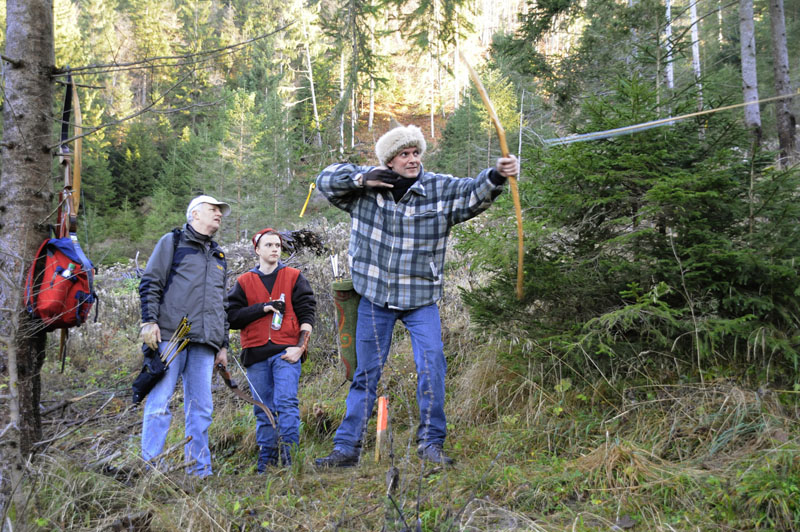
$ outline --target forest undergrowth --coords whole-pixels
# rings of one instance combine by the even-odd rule
[[[330,452],[332,434],[343,414],[348,384],[337,358],[329,256],[301,252],[288,260],[305,271],[318,296],[318,319],[301,382],[301,444],[292,465],[257,475],[253,407],[238,401],[216,376],[213,384],[215,411],[210,433],[214,476],[194,483],[182,473],[183,423],[181,387],[177,388],[172,404],[174,416],[161,470],[147,469],[138,456],[142,409],[130,405],[130,386],[140,366],[138,283],[131,264],[102,269],[96,280],[101,299],[98,321],[73,331],[64,373],[56,356],[58,338],[51,338],[42,381],[44,437],[30,463],[32,473],[21,488],[29,494],[25,515],[37,530],[237,530],[664,530],[800,530],[800,448],[797,393],[735,376],[724,367],[710,368],[700,383],[665,358],[663,366],[641,368],[634,376],[606,378],[599,372],[572,373],[556,355],[527,338],[498,337],[490,331],[474,329],[456,287],[483,284],[482,274],[470,270],[467,258],[450,249],[447,291],[440,305],[448,364],[448,452],[457,460],[453,468],[432,467],[416,458],[416,378],[408,335],[399,325],[378,392],[389,397],[389,437],[377,462],[373,419],[360,466],[344,470],[315,470],[313,460]],[[241,242],[227,249],[232,271],[245,272],[251,260],[249,244]],[[331,242],[346,241],[347,224],[313,227]],[[241,369],[231,360],[233,378],[247,388]]]

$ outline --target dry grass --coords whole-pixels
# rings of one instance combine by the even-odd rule
[[[238,401],[220,382],[214,385],[215,413],[210,435],[215,476],[195,485],[183,477],[181,452],[168,456],[164,473],[143,468],[139,455],[140,410],[128,408],[129,388],[140,361],[136,293],[123,268],[106,270],[98,283],[104,292],[99,324],[81,327],[71,335],[70,360],[63,376],[52,356],[57,346],[52,341],[44,373],[45,410],[68,398],[97,392],[45,415],[47,445],[34,459],[27,485],[31,503],[23,510],[34,530],[401,530],[419,527],[423,530],[596,530],[636,523],[636,530],[713,530],[721,523],[740,530],[792,530],[797,508],[795,487],[800,484],[800,450],[795,396],[732,381],[668,384],[651,377],[647,385],[624,387],[589,371],[571,380],[558,360],[538,352],[532,338],[497,339],[473,330],[455,286],[478,282],[457,255],[450,251],[449,285],[440,307],[449,368],[448,394],[449,435],[446,449],[459,461],[452,470],[421,465],[415,453],[417,423],[416,378],[408,335],[398,326],[378,393],[390,396],[391,460],[374,461],[374,425],[370,425],[361,466],[349,470],[316,472],[312,460],[331,451],[331,434],[341,419],[348,387],[337,359],[329,258],[303,254],[294,258],[318,293],[319,318],[301,381],[301,446],[292,467],[255,475],[256,448],[252,408]],[[183,431],[180,385],[174,397],[174,416],[167,446],[181,443]],[[252,259],[244,242],[227,250],[234,268],[246,270]],[[323,228],[332,248],[343,252],[346,224]],[[387,495],[387,472],[397,472],[391,499]],[[247,383],[236,364],[230,364],[235,380]]]
[[[664,482],[677,475],[698,474],[699,472],[690,468],[677,466],[661,459],[649,452],[632,444],[605,442],[588,454],[575,460],[573,466],[583,473],[589,475],[588,484],[618,491],[635,489],[647,484],[653,485],[660,482]]]

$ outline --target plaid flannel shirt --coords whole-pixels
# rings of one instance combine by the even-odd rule
[[[390,192],[358,185],[354,178],[373,169],[349,164],[333,164],[322,171],[317,179],[317,188],[331,203],[351,215],[351,235],[348,253],[351,264],[351,272],[355,291],[377,305],[403,310],[418,308],[438,301],[443,296],[443,273],[447,239],[452,226],[469,219],[486,210],[502,191],[502,185],[496,185],[489,179],[490,169],[483,170],[476,178],[461,178],[421,171],[419,178],[397,204]]]

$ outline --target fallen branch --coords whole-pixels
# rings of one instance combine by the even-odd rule
[[[97,469],[107,464],[118,457],[123,453],[119,450],[117,450],[111,454],[92,463],[89,466],[90,469]]]
[[[33,444],[33,447],[37,449],[45,446],[53,442],[63,438],[73,433],[89,421],[95,418],[111,401],[116,396],[112,394],[107,401],[90,416],[81,421],[77,426],[61,434],[47,440],[38,441]]]
[[[193,459],[188,462],[176,465],[161,473],[166,476],[170,474],[183,468],[187,468],[197,464],[197,459]]]
[[[156,463],[167,456],[191,441],[192,437],[191,435],[186,437],[182,441],[175,444],[163,452],[147,461],[151,465],[155,467]]]
[[[58,404],[48,408],[41,413],[42,416],[45,416],[55,411],[60,409],[65,408],[70,405],[92,396],[100,392],[100,390],[96,390],[80,396],[71,398],[63,401]]]

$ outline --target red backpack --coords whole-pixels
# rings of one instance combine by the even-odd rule
[[[43,242],[38,251],[28,273],[25,290],[25,303],[29,312],[44,323],[46,331],[69,328],[80,325],[87,319],[96,297],[93,289],[94,267],[82,250],[75,235],[71,233],[68,237],[48,239]],[[38,264],[42,264],[39,277],[33,278]]]

